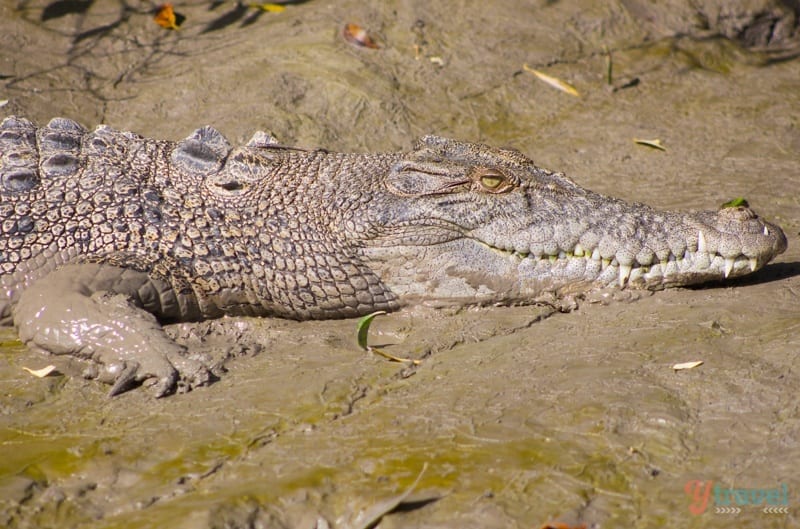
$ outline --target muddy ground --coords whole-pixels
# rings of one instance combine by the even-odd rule
[[[239,143],[258,129],[270,130],[286,144],[349,150],[401,149],[426,132],[518,148],[548,168],[561,170],[591,189],[665,208],[711,208],[738,196],[786,230],[790,249],[751,279],[614,300],[595,295],[568,314],[541,307],[497,308],[450,313],[411,309],[375,321],[370,339],[393,353],[424,359],[416,368],[364,353],[355,346],[355,321],[301,323],[277,320],[227,319],[170,329],[177,338],[216,355],[227,371],[213,386],[155,401],[143,388],[109,400],[104,385],[80,378],[81,366],[27,351],[10,328],[0,333],[0,526],[23,528],[59,527],[290,528],[423,527],[530,528],[554,521],[590,527],[797,527],[800,523],[800,371],[800,74],[797,2],[646,2],[476,1],[302,2],[278,13],[237,10],[232,3],[174,2],[184,21],[178,32],[154,24],[149,2],[0,2],[0,111],[44,122],[57,115],[176,140],[210,123]],[[765,513],[762,505],[739,505],[740,513],[715,513],[730,488],[785,490],[785,512]],[[340,37],[344,23],[356,23],[370,30],[380,49],[357,48]],[[691,514],[690,479],[719,486],[701,514]],[[580,98],[551,88],[523,69],[523,63],[572,83]],[[36,379],[23,371],[53,362],[64,375]],[[660,139],[666,151],[635,144],[633,138]],[[704,360],[696,369],[675,372],[674,362]]]

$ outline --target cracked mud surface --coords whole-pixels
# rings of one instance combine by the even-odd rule
[[[706,208],[743,195],[759,213],[783,226],[789,250],[753,278],[701,289],[686,289],[608,300],[598,293],[567,314],[544,307],[496,308],[455,312],[412,309],[374,321],[369,342],[397,355],[424,359],[415,368],[361,352],[355,345],[355,321],[303,322],[233,318],[169,328],[179,340],[213,356],[224,371],[217,384],[157,401],[141,390],[108,400],[105,386],[79,378],[84,366],[26,351],[16,343],[14,330],[0,328],[0,527],[38,527],[361,527],[380,517],[379,527],[535,527],[552,520],[603,527],[792,527],[798,524],[800,425],[798,357],[800,353],[800,99],[796,3],[742,2],[626,2],[508,2],[499,10],[477,1],[437,7],[428,2],[388,2],[372,8],[361,2],[306,2],[242,25],[242,19],[219,23],[230,3],[210,12],[205,2],[175,5],[187,18],[179,33],[160,29],[138,3],[100,2],[86,12],[43,17],[47,2],[0,2],[0,99],[10,100],[0,111],[44,122],[57,115],[176,140],[209,123],[239,143],[258,129],[270,130],[286,144],[348,150],[400,149],[427,132],[518,148],[547,168],[564,171],[586,188],[667,208]],[[738,515],[692,514],[684,487],[690,479],[749,489],[789,488],[789,514],[764,514],[759,506],[744,506]],[[337,34],[346,21],[361,24],[375,34],[381,50],[355,49]],[[523,70],[523,63],[569,81],[582,93],[579,99],[554,90]],[[37,368],[53,361],[66,376],[32,378],[21,367]],[[611,50],[614,86],[639,83],[613,92],[606,86],[607,50]],[[632,138],[661,139],[665,153],[633,144]],[[699,368],[675,373],[673,363],[703,359]]]

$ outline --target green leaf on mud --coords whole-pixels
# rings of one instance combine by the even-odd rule
[[[722,204],[721,208],[729,208],[746,207],[750,207],[746,199],[742,197],[738,197]]]
[[[368,345],[368,334],[369,328],[373,319],[378,316],[388,314],[384,311],[376,311],[361,318],[357,325],[357,342],[360,348],[365,351],[370,351],[371,349]]]
[[[410,363],[414,365],[419,365],[423,361],[415,359],[395,356],[376,347],[372,347],[368,345],[368,333],[370,325],[373,319],[378,316],[388,314],[384,311],[376,311],[361,318],[357,325],[357,343],[362,350],[376,354],[395,362],[406,363]]]

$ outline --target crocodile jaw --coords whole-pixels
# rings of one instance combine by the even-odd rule
[[[449,305],[532,303],[606,287],[656,290],[738,277],[755,272],[786,249],[786,237],[780,228],[759,218],[747,208],[664,216],[677,223],[649,234],[642,240],[621,240],[611,243],[590,226],[591,237],[574,236],[574,240],[603,240],[593,247],[576,242],[572,247],[560,248],[551,241],[520,251],[519,237],[509,237],[507,248],[495,246],[497,237],[486,237],[482,230],[475,230],[470,235],[435,244],[387,248],[382,246],[366,249],[364,256],[370,266],[404,302]],[[675,233],[684,234],[677,242]]]
[[[600,245],[585,247],[578,242],[571,246],[544,254],[540,250],[537,254],[492,248],[500,254],[518,258],[520,278],[529,277],[550,276],[562,278],[566,282],[571,280],[590,281],[605,286],[631,287],[653,289],[690,285],[742,276],[757,271],[787,248],[786,236],[778,226],[762,220],[747,208],[724,208],[717,212],[703,212],[683,215],[681,223],[663,231],[664,237],[648,233],[642,240],[619,240],[613,248],[600,249]],[[680,243],[665,240],[677,232],[686,234]]]

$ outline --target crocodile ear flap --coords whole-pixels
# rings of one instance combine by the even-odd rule
[[[459,186],[470,183],[470,179],[467,174],[468,166],[460,162],[459,154],[462,150],[463,143],[452,139],[433,135],[426,135],[415,141],[412,152],[406,153],[405,159],[395,164],[387,177],[387,186],[390,191],[398,195],[407,197],[451,193]]]
[[[400,196],[411,197],[449,193],[458,187],[471,182],[463,166],[442,162],[404,160],[395,164],[391,169],[387,177],[386,184],[390,191]]]

